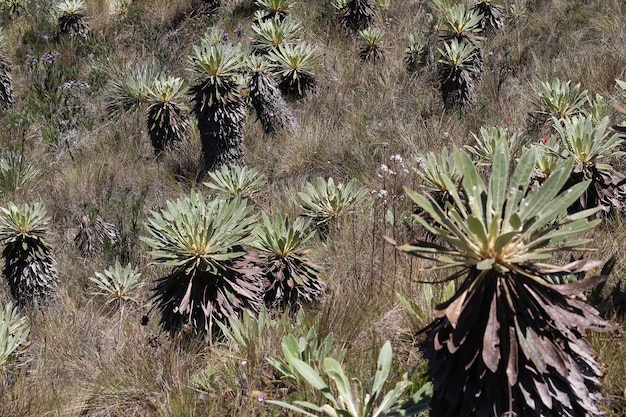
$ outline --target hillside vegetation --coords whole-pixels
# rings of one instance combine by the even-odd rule
[[[619,0],[351,0],[60,0],[0,0],[0,233],[4,278],[0,279],[0,416],[267,416],[324,415],[375,416],[371,405],[408,415],[471,416],[517,410],[518,416],[626,416],[626,349],[621,336],[626,308],[624,301],[626,181],[622,138],[626,113],[626,2]],[[499,11],[494,17],[455,27],[476,4]],[[513,380],[512,405],[488,390],[506,387]],[[363,409],[341,414],[353,402]],[[290,6],[272,13],[272,3]]]

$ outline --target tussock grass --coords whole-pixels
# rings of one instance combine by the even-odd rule
[[[0,387],[0,415],[15,416],[211,415],[280,416],[281,412],[259,401],[260,392],[268,398],[312,398],[313,393],[294,393],[277,383],[264,357],[279,355],[281,338],[291,330],[287,325],[252,341],[249,351],[223,340],[210,346],[198,340],[161,333],[157,311],[150,312],[152,284],[165,270],[150,264],[140,236],[147,234],[142,224],[150,213],[193,188],[207,194],[198,132],[194,132],[177,148],[155,158],[141,113],[128,113],[113,121],[105,114],[108,71],[125,62],[152,59],[171,74],[184,78],[188,86],[193,78],[187,58],[207,28],[223,29],[231,42],[249,44],[254,7],[252,0],[224,1],[218,10],[201,0],[134,0],[124,14],[116,12],[113,0],[87,2],[92,34],[84,41],[55,42],[53,22],[43,1],[34,1],[27,12],[14,18],[0,17],[10,39],[16,106],[0,116],[0,149],[23,149],[28,158],[42,167],[43,176],[20,199],[42,201],[52,219],[50,240],[58,261],[61,293],[46,310],[29,314],[31,334],[26,366],[14,369]],[[444,111],[436,78],[437,36],[430,28],[436,9],[423,1],[392,1],[389,9],[379,14],[375,24],[385,31],[385,60],[371,64],[359,60],[359,36],[341,28],[330,2],[294,0],[291,15],[303,24],[302,39],[318,47],[317,92],[291,104],[300,123],[298,131],[267,136],[251,111],[245,120],[244,143],[246,162],[268,178],[268,186],[253,200],[261,209],[297,217],[299,212],[297,193],[318,176],[346,182],[353,178],[371,192],[373,203],[331,227],[328,238],[315,238],[310,248],[311,259],[323,266],[327,292],[319,304],[306,308],[305,325],[315,327],[320,339],[331,333],[348,351],[345,362],[351,375],[370,376],[380,345],[392,339],[398,372],[422,365],[414,333],[432,319],[432,304],[442,300],[445,284],[433,284],[433,302],[425,294],[423,281],[436,282],[444,275],[422,273],[424,262],[399,254],[381,238],[385,235],[405,243],[420,234],[402,187],[421,188],[414,170],[416,156],[470,143],[482,125],[524,130],[537,83],[558,78],[579,83],[593,96],[617,97],[614,78],[626,79],[625,2],[610,0],[530,2],[526,16],[484,41],[485,74],[477,83],[478,102],[467,109]],[[140,303],[119,311],[94,298],[88,277],[117,261],[138,266],[147,285],[140,291]],[[73,244],[72,235],[85,214],[112,222],[120,232],[121,243],[86,261]],[[626,268],[624,219],[620,216],[606,221],[589,235],[598,251],[589,256],[604,260],[618,256],[610,283],[623,279]],[[604,382],[609,416],[624,415],[626,371],[622,366],[607,366]],[[430,61],[413,75],[406,72],[402,58],[408,35],[417,31],[429,39]],[[70,80],[91,83],[91,92],[78,96],[83,113],[64,111],[57,88]],[[593,339],[594,349],[605,364],[621,364],[626,353],[618,337],[598,336]],[[34,70],[26,63],[27,53],[38,59],[48,51],[56,55],[54,80],[44,87],[45,69]],[[396,292],[420,305],[425,316],[412,319],[397,300]],[[0,284],[0,301],[10,299],[5,281]],[[61,122],[77,117],[72,128],[63,132]],[[407,172],[389,159],[401,154]],[[380,175],[382,163],[397,173]],[[144,314],[150,315],[147,326],[140,325]],[[52,142],[48,131],[61,132]],[[613,113],[612,123],[623,121]],[[234,32],[241,25],[241,38]]]

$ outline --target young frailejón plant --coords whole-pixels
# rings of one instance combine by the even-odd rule
[[[74,239],[74,243],[82,256],[87,257],[94,256],[106,246],[112,247],[118,243],[120,239],[118,229],[114,224],[106,222],[100,215],[96,215],[96,221],[92,223],[90,216],[84,215],[81,220],[81,223]]]
[[[85,38],[87,37],[90,31],[90,26],[86,16],[85,15],[86,6],[84,0],[62,0],[54,6],[56,13],[57,13],[58,29],[57,37],[63,35],[67,35],[73,38],[74,37],[79,36]]]
[[[55,260],[50,245],[44,240],[44,236],[47,232],[49,219],[46,214],[45,208],[39,203],[16,205],[10,202],[8,207],[0,207],[0,240],[5,246],[3,253],[5,263],[3,273],[8,280],[12,296],[20,307],[29,305],[38,306],[43,304],[56,294],[58,287],[58,276]]]
[[[264,300],[267,306],[295,312],[302,303],[309,303],[314,301],[322,295],[324,285],[319,279],[321,267],[312,262],[307,255],[305,245],[314,235],[316,231],[311,231],[306,223],[299,218],[291,224],[288,218],[278,214],[272,220],[264,212],[262,215],[263,225],[255,228],[254,233],[257,239],[251,245],[261,250],[263,274],[266,281],[264,296]]]
[[[404,64],[408,72],[415,73],[420,68],[426,65],[428,58],[428,50],[425,42],[419,34],[415,33],[416,34],[410,34],[408,38],[408,45],[404,51]]]
[[[305,43],[300,43],[295,45],[281,45],[277,48],[269,52],[267,56],[270,62],[270,70],[279,78],[279,87],[281,91],[287,98],[298,99],[302,98],[315,89],[316,85],[315,68],[317,61],[316,48]]]
[[[441,35],[443,40],[448,41],[454,39],[471,44],[475,48],[479,48],[484,38],[480,35],[482,31],[480,23],[483,16],[477,11],[466,9],[463,4],[459,4],[447,10],[445,16],[443,24],[441,28]]]
[[[156,155],[160,155],[165,149],[182,141],[186,136],[190,128],[190,123],[186,101],[186,89],[181,78],[169,76],[162,72],[158,73],[156,64],[148,63],[128,65],[112,77],[110,83],[110,91],[107,98],[107,106],[109,113],[113,116],[118,116],[123,111],[134,111],[148,104],[146,119],[147,130]]]
[[[475,103],[476,99],[475,79],[481,71],[474,65],[474,48],[471,44],[464,42],[460,42],[456,39],[452,39],[451,41],[444,43],[444,49],[437,48],[441,57],[438,61],[438,79],[441,84],[440,89],[444,105],[448,110],[458,106],[465,106]]]
[[[536,154],[535,169],[533,173],[533,178],[540,183],[551,176],[556,169],[563,158],[560,152],[560,147],[557,139],[551,137],[546,143],[534,144],[531,147],[535,148]]]
[[[262,9],[262,20],[269,18],[274,18],[276,17],[283,18],[289,15],[289,9],[292,5],[291,0],[256,0],[255,4]]]
[[[304,388],[306,382],[295,368],[291,359],[294,358],[301,360],[317,370],[325,358],[330,357],[342,363],[347,351],[344,347],[339,346],[333,333],[329,333],[320,343],[320,338],[314,326],[310,328],[307,332],[305,327],[302,330],[303,336],[298,338],[293,334],[289,334],[284,337],[281,343],[282,357],[274,357],[266,358],[267,362],[279,373],[280,382],[288,387],[292,387],[296,389]],[[304,314],[303,310],[299,310],[296,316],[296,322]]]
[[[144,282],[140,280],[142,274],[135,269],[130,263],[124,267],[117,260],[115,265],[104,270],[103,273],[95,272],[95,276],[88,279],[95,284],[97,290],[93,295],[101,296],[106,299],[105,303],[109,304],[113,303],[120,307],[125,303],[137,303],[136,293],[144,286]]]
[[[0,304],[0,375],[4,381],[6,369],[20,359],[20,356],[24,354],[29,344],[28,337],[30,332],[30,328],[27,319],[19,314],[18,309],[10,302],[4,305]],[[4,382],[0,382],[0,387],[3,383]]]
[[[395,387],[387,392],[383,391],[391,373],[392,357],[392,349],[391,344],[388,340],[380,350],[377,362],[376,372],[372,379],[370,388],[365,390],[362,382],[353,378],[348,378],[339,362],[330,356],[323,359],[323,370],[326,378],[304,361],[293,356],[286,358],[297,374],[322,395],[327,404],[321,406],[305,401],[296,401],[292,404],[271,400],[267,402],[309,417],[315,417],[321,414],[328,417],[371,417],[396,416],[411,416],[419,414],[427,410],[427,399],[431,387],[428,383],[411,396],[408,392],[412,384],[405,373]],[[331,390],[325,380],[332,381],[335,389]]]
[[[503,7],[491,0],[480,0],[472,7],[472,11],[482,16],[479,26],[483,32],[487,33],[502,30],[504,25],[503,22]]]
[[[0,153],[0,197],[7,199],[18,199],[28,194],[31,190],[34,184],[38,181],[42,174],[42,172],[38,165],[30,161],[22,151],[5,151]]]
[[[420,156],[418,166],[414,171],[423,179],[423,185],[429,198],[439,206],[445,209],[447,203],[452,200],[452,193],[457,192],[460,185],[460,175],[454,162],[453,155],[448,152],[447,148],[443,148],[441,152],[438,156],[431,152],[427,154],[422,159]],[[418,207],[412,213],[423,218],[430,224],[434,224],[434,220],[430,217],[429,213]],[[432,239],[437,237],[427,232],[423,235],[425,239]]]
[[[236,165],[244,165],[243,144],[243,124],[246,113],[246,107],[234,77],[242,64],[236,49],[230,45],[220,44],[213,44],[203,39],[199,45],[194,45],[194,55],[189,58],[192,67],[199,77],[198,82],[190,89],[194,100],[193,112],[197,119],[204,159],[205,169],[211,171],[219,168],[223,165],[231,166]]]
[[[607,98],[600,94],[595,94],[595,97],[588,96],[587,100],[588,102],[586,107],[584,109],[583,114],[586,115],[591,116],[594,123],[598,123],[604,118],[611,115],[612,104],[616,104],[611,100],[607,100]],[[619,111],[618,106],[614,108]]]
[[[173,268],[170,274],[158,279],[153,297],[161,314],[161,323],[165,330],[204,333],[209,340],[219,332],[216,322],[226,323],[229,317],[239,318],[243,311],[247,311],[251,317],[256,317],[262,305],[263,286],[260,268],[254,265],[254,261],[241,247],[255,240],[251,233],[256,219],[250,215],[251,207],[247,206],[245,200],[235,199],[228,201],[218,198],[206,200],[201,194],[192,190],[190,195],[169,203],[160,213],[154,212],[146,224],[150,237],[140,238],[152,249],[150,253],[155,263]]]
[[[469,58],[476,71],[472,73],[472,77],[480,77],[484,70],[484,64],[480,49],[484,37],[481,36],[482,30],[480,26],[482,15],[476,11],[466,9],[462,3],[453,7],[446,12],[444,23],[441,28],[441,37],[444,41],[449,42],[456,39],[459,43],[471,45],[472,51]]]
[[[252,38],[252,45],[256,53],[265,54],[281,45],[298,43],[299,39],[298,35],[302,28],[301,24],[290,17],[282,18],[277,16],[266,20],[257,20],[251,27],[253,33]]]
[[[332,4],[338,12],[342,25],[350,30],[357,31],[367,28],[373,23],[376,16],[376,10],[373,4],[368,0],[332,0]]]
[[[529,130],[534,131],[539,131],[553,117],[560,118],[573,116],[583,114],[586,102],[588,104],[588,94],[587,90],[581,91],[581,84],[572,85],[572,81],[563,82],[556,78],[552,83],[546,82],[541,82],[539,88],[535,90],[534,109],[528,114],[528,122]]]
[[[266,184],[265,177],[258,173],[258,171],[254,168],[235,166],[229,167],[223,166],[218,170],[209,172],[210,181],[203,183],[208,188],[216,191],[222,195],[224,199],[241,198],[254,198]]]
[[[591,117],[579,115],[560,119],[553,118],[554,126],[563,149],[561,154],[565,157],[574,157],[575,165],[567,185],[575,184],[587,180],[591,181],[589,186],[576,202],[570,207],[570,211],[578,211],[590,208],[600,207],[604,213],[609,213],[613,208],[622,212],[626,211],[626,175],[613,169],[609,162],[625,154],[619,150],[624,140],[609,130],[609,118],[605,117],[596,125]]]
[[[510,132],[504,128],[493,127],[489,128],[481,127],[479,136],[472,133],[476,143],[474,146],[470,145],[464,145],[465,149],[480,159],[476,162],[480,165],[491,165],[496,151],[502,142],[506,142],[512,155],[516,155],[517,151],[521,148],[523,137],[519,131]]]
[[[301,201],[301,206],[304,216],[309,217],[323,236],[327,236],[330,230],[330,224],[337,221],[340,217],[355,211],[367,198],[368,194],[368,190],[364,189],[358,189],[354,179],[345,184],[341,183],[335,184],[333,177],[326,179],[318,177],[314,183],[307,182],[305,186],[305,191],[297,193]]]
[[[361,59],[365,61],[377,61],[384,58],[384,50],[381,43],[385,33],[379,28],[369,27],[358,32],[359,36],[362,40],[364,44],[361,48],[359,54]]]
[[[190,127],[190,120],[188,114],[188,109],[186,103],[186,88],[183,87],[183,81],[181,78],[169,76],[162,73],[154,79],[148,90],[148,100],[149,106],[147,112],[147,122],[148,134],[150,138],[156,154],[160,154],[163,150],[180,142],[186,137]]]
[[[107,110],[110,116],[117,117],[124,112],[131,112],[140,108],[143,104],[147,103],[150,95],[150,89],[159,72],[156,63],[150,61],[138,63],[126,63],[123,68],[114,68],[109,82],[109,86],[105,101],[107,106]]]
[[[15,97],[14,93],[12,75],[11,73],[12,67],[11,63],[5,54],[7,49],[7,38],[4,29],[0,28],[0,111],[4,111],[12,107],[15,102]]]
[[[266,134],[283,131],[295,131],[297,127],[297,123],[296,118],[290,106],[284,99],[280,91],[276,82],[269,71],[269,62],[263,57],[251,55],[247,60],[246,64],[251,74],[248,83],[249,97],[257,116],[263,127]]]
[[[565,285],[556,285],[551,274],[589,269],[595,262],[580,261],[560,267],[548,263],[555,251],[581,250],[588,240],[574,238],[598,224],[599,220],[589,221],[596,208],[567,216],[567,209],[588,187],[588,180],[564,189],[574,165],[572,158],[563,161],[542,185],[532,184],[532,174],[535,167],[536,152],[534,148],[523,153],[511,175],[510,166],[511,157],[506,144],[500,144],[495,155],[490,179],[487,185],[479,176],[474,163],[466,153],[457,149],[453,154],[458,171],[463,173],[462,190],[452,192],[452,201],[444,210],[438,203],[410,190],[406,190],[414,202],[434,220],[434,225],[416,216],[417,220],[444,244],[417,241],[401,246],[400,250],[435,262],[429,269],[458,268],[448,279],[462,278],[454,297],[436,307],[436,319],[424,329],[427,333],[421,345],[434,386],[430,415],[434,417],[514,416],[519,417],[557,416],[579,417],[602,414],[596,405],[601,398],[599,387],[600,370],[590,345],[585,339],[587,330],[608,331],[612,326],[599,317],[594,309],[575,297],[605,277],[596,277]]]

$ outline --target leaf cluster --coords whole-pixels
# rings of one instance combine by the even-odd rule
[[[277,213],[272,220],[264,211],[262,214],[263,226],[258,225],[253,231],[257,238],[253,243],[253,246],[267,253],[268,257],[285,259],[293,256],[297,257],[302,251],[303,246],[315,235],[316,231],[310,229],[308,223],[299,218],[292,223],[287,216]]]
[[[406,394],[412,385],[405,373],[394,388],[385,393],[384,388],[391,372],[392,352],[391,343],[387,341],[380,350],[377,362],[377,370],[370,383],[369,388],[365,389],[361,381],[348,378],[339,361],[331,357],[324,358],[322,362],[322,370],[324,375],[333,382],[334,391],[324,380],[318,371],[302,360],[290,355],[287,359],[298,374],[310,385],[322,394],[327,403],[320,406],[307,401],[294,401],[293,404],[272,400],[267,402],[310,417],[317,416],[311,412],[320,413],[329,417],[378,417],[394,415],[410,416],[419,414],[427,409],[427,393],[430,388],[428,383],[409,400]],[[298,349],[293,344],[291,349]]]
[[[521,147],[523,139],[522,135],[518,130],[511,133],[506,129],[494,127],[489,128],[481,127],[479,136],[473,133],[471,133],[477,145],[464,145],[465,149],[479,158],[479,165],[491,165],[493,162],[494,154],[501,143],[506,143],[511,151],[511,154],[515,154]]]
[[[289,16],[282,18],[277,16],[264,20],[257,20],[251,27],[253,33],[252,38],[252,43],[254,48],[262,53],[267,53],[280,45],[297,43],[299,40],[298,35],[302,28],[301,24]]]
[[[220,84],[223,80],[234,76],[240,68],[242,64],[237,49],[230,45],[218,43],[214,44],[203,38],[200,43],[193,46],[193,55],[189,57],[189,62],[196,73],[205,80],[207,76],[211,83],[216,83]]]
[[[206,199],[199,193],[192,190],[189,196],[185,196],[173,202],[167,201],[167,207],[159,212],[153,212],[146,225],[151,237],[140,238],[152,249],[150,253],[157,263],[176,268],[183,267],[189,274],[196,270],[208,271],[215,273],[222,267],[220,263],[242,256],[245,252],[233,249],[249,243],[253,240],[251,234],[256,218],[250,214],[252,208],[247,205],[245,200],[236,198],[230,201],[226,201],[220,198]]]
[[[37,202],[31,204],[26,203],[19,206],[9,201],[8,207],[0,207],[0,240],[7,242],[12,242],[21,237],[41,237],[47,232],[48,228],[49,218],[44,207],[41,203]]]
[[[228,198],[250,198],[259,192],[266,183],[265,179],[256,169],[243,166],[233,166],[229,167],[224,165],[218,170],[209,172],[210,181],[204,183],[205,186],[222,194]]]
[[[301,207],[305,216],[310,218],[319,226],[324,225],[344,215],[356,210],[360,204],[364,203],[368,194],[368,190],[357,188],[356,183],[354,179],[345,184],[341,183],[336,184],[331,176],[328,180],[318,177],[314,183],[307,182],[304,192],[299,192],[298,195],[301,201]]]
[[[317,65],[318,57],[316,48],[305,42],[302,42],[294,45],[288,44],[283,44],[272,50],[268,53],[267,57],[270,62],[270,70],[279,78],[279,86],[282,92],[287,96],[295,98],[302,98],[316,87],[315,70]]]
[[[254,231],[256,239],[251,245],[261,250],[260,256],[264,261],[263,265],[264,275],[267,281],[264,298],[267,306],[275,306],[279,304],[290,307],[292,311],[302,302],[310,302],[322,294],[323,285],[319,280],[321,267],[312,262],[307,255],[307,251],[304,246],[316,233],[316,229],[310,230],[308,223],[299,218],[291,223],[289,218],[278,213],[271,219],[266,213],[262,213],[263,225],[258,225]]]
[[[6,197],[10,197],[17,193],[24,193],[41,177],[41,169],[35,164],[28,160],[22,152],[7,151],[0,154],[0,194]]]
[[[450,182],[446,181],[450,180],[455,189],[460,179],[460,174],[458,171],[453,158],[453,154],[449,153],[448,149],[444,147],[438,155],[432,152],[427,153],[424,157],[419,157],[417,161],[418,163],[414,170],[423,180],[425,188],[432,191],[443,192],[447,192]]]
[[[368,27],[358,32],[359,37],[361,38],[364,44],[360,51],[360,57],[364,60],[378,60],[384,58],[384,51],[381,45],[382,40],[384,36],[384,31],[375,27]]]
[[[483,31],[481,24],[483,16],[478,10],[470,9],[466,9],[464,4],[459,4],[447,11],[443,25],[440,29],[444,40],[450,40],[455,39],[460,42],[464,42],[470,44],[474,49],[479,48],[481,43],[485,39],[479,34]]]
[[[124,268],[117,260],[115,265],[104,270],[103,273],[95,272],[95,276],[88,279],[95,284],[98,289],[94,294],[107,298],[106,304],[114,303],[133,302],[137,302],[135,295],[138,290],[144,286],[144,282],[141,281],[141,274],[129,262]]]
[[[417,215],[416,219],[430,232],[447,244],[446,246],[423,242],[402,246],[402,250],[420,255],[437,254],[440,265],[433,268],[461,267],[485,270],[495,269],[502,272],[512,270],[529,275],[540,281],[545,280],[524,265],[532,265],[550,268],[555,266],[540,263],[551,258],[554,250],[580,250],[588,240],[582,239],[566,240],[595,226],[599,222],[586,220],[598,209],[592,209],[568,216],[564,214],[568,207],[579,198],[589,185],[588,181],[581,182],[563,191],[575,163],[572,158],[563,161],[547,180],[540,187],[531,183],[537,155],[533,147],[521,156],[509,180],[510,156],[507,145],[503,143],[498,148],[494,157],[492,172],[488,185],[481,179],[472,160],[465,152],[455,149],[454,160],[458,170],[464,174],[462,181],[464,200],[454,187],[451,179],[445,175],[442,179],[447,183],[452,202],[446,204],[445,209],[433,201],[411,190],[406,190],[413,201],[435,221],[433,226]]]
[[[292,6],[291,0],[256,0],[255,2],[256,6],[261,8],[263,11],[263,18],[285,17],[289,14],[289,10]]]
[[[121,112],[133,111],[139,108],[143,104],[149,102],[154,93],[152,89],[154,82],[159,76],[159,71],[155,62],[151,61],[137,63],[126,63],[124,67],[120,69],[113,69],[109,83],[110,87],[106,98],[108,111],[111,116],[119,116]]]
[[[0,306],[0,371],[4,370],[8,366],[17,360],[20,356],[24,354],[29,345],[28,337],[30,332],[30,328],[26,317],[21,316],[15,306],[11,302]]]
[[[575,158],[574,172],[587,171],[590,178],[589,170],[593,167],[602,170],[612,170],[611,164],[606,163],[612,159],[623,156],[624,152],[619,150],[624,140],[620,138],[618,134],[609,132],[609,118],[605,117],[598,124],[594,123],[592,116],[578,115],[559,119],[553,118],[554,126],[563,147],[562,156]]]
[[[333,334],[329,333],[323,341],[319,342],[317,332],[314,327],[311,327],[306,334],[297,338],[292,334],[285,336],[281,342],[281,346],[283,357],[275,357],[267,358],[267,362],[277,371],[280,373],[281,382],[293,386],[304,385],[306,381],[296,369],[293,364],[292,358],[296,358],[308,364],[315,369],[319,370],[319,366],[327,356],[335,359],[341,364],[347,352],[343,347],[336,346],[336,341]]]
[[[587,90],[581,90],[581,83],[573,85],[571,80],[564,82],[559,79],[556,79],[551,82],[541,82],[535,93],[534,103],[535,108],[534,112],[543,115],[547,119],[550,117],[563,118],[561,117],[572,116],[582,113],[585,105],[588,100],[588,95]]]

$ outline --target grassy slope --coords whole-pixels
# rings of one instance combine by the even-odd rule
[[[156,313],[146,328],[139,321],[149,307],[149,284],[145,287],[140,308],[128,307],[122,312],[104,306],[103,300],[93,297],[88,277],[119,259],[139,266],[147,283],[164,272],[150,265],[145,248],[138,240],[148,213],[202,180],[197,170],[198,138],[192,138],[183,152],[155,161],[143,124],[143,114],[130,114],[112,122],[104,114],[107,70],[121,60],[155,59],[172,74],[193,80],[186,61],[192,46],[209,26],[224,29],[233,40],[233,30],[241,23],[247,43],[252,15],[251,1],[230,1],[213,16],[201,1],[136,0],[124,17],[110,13],[112,1],[88,0],[93,35],[81,45],[55,41],[46,1],[32,1],[32,7],[17,18],[2,20],[10,38],[17,106],[1,118],[0,144],[3,149],[25,149],[27,157],[41,166],[45,173],[34,188],[10,193],[5,199],[43,201],[53,219],[53,242],[61,275],[60,300],[43,314],[31,316],[31,361],[0,386],[0,416],[82,415],[281,415],[278,411],[257,401],[257,390],[272,398],[285,395],[272,386],[263,357],[279,354],[284,327],[254,340],[246,352],[224,345],[209,347],[176,341],[159,332]],[[409,334],[422,323],[408,323],[394,296],[396,291],[423,304],[422,286],[411,281],[418,277],[418,262],[401,257],[380,239],[385,233],[405,242],[411,235],[410,206],[402,194],[402,186],[418,187],[417,177],[410,169],[414,158],[422,152],[465,143],[482,126],[524,127],[536,83],[557,77],[579,82],[592,93],[615,97],[614,78],[626,78],[625,30],[626,5],[618,0],[560,1],[532,1],[527,15],[485,44],[487,72],[480,85],[477,105],[463,112],[443,111],[432,63],[412,77],[404,71],[402,56],[408,34],[417,31],[428,36],[426,1],[392,1],[390,9],[381,14],[379,23],[385,30],[386,61],[374,64],[359,61],[357,36],[340,31],[328,1],[298,1],[291,12],[307,28],[303,37],[320,49],[319,93],[294,105],[303,127],[297,134],[266,137],[252,115],[247,118],[245,140],[247,162],[267,176],[270,187],[258,203],[265,209],[297,214],[296,195],[306,181],[319,175],[347,181],[353,177],[370,190],[388,189],[387,201],[376,199],[373,210],[356,214],[332,232],[330,244],[314,244],[312,256],[324,266],[330,294],[322,304],[307,314],[306,323],[315,325],[321,337],[331,332],[349,349],[347,364],[354,375],[370,376],[377,350],[385,339],[393,339],[399,371],[419,364],[419,356]],[[123,248],[107,251],[88,261],[81,258],[68,236],[84,214],[99,214],[122,230]],[[626,409],[623,390],[626,378],[620,341],[605,335],[592,339],[602,359],[608,364],[605,385],[613,415],[623,415]],[[624,228],[602,224],[593,234],[600,260],[617,255],[616,277],[624,276]],[[58,87],[70,79],[91,83],[91,88],[65,100],[54,98]],[[25,63],[29,53],[36,57],[52,51],[59,74],[48,74],[46,67],[32,68]],[[201,375],[210,380],[211,390],[192,390],[192,380]],[[507,61],[511,70],[498,95],[496,78]],[[400,153],[408,169],[406,173],[389,159]],[[379,167],[383,162],[399,173],[380,177]],[[71,119],[72,128],[58,133],[59,121]],[[5,284],[0,287],[0,300],[9,299]],[[184,181],[173,174],[175,165],[185,173]],[[396,221],[385,221],[387,209],[394,213]]]

